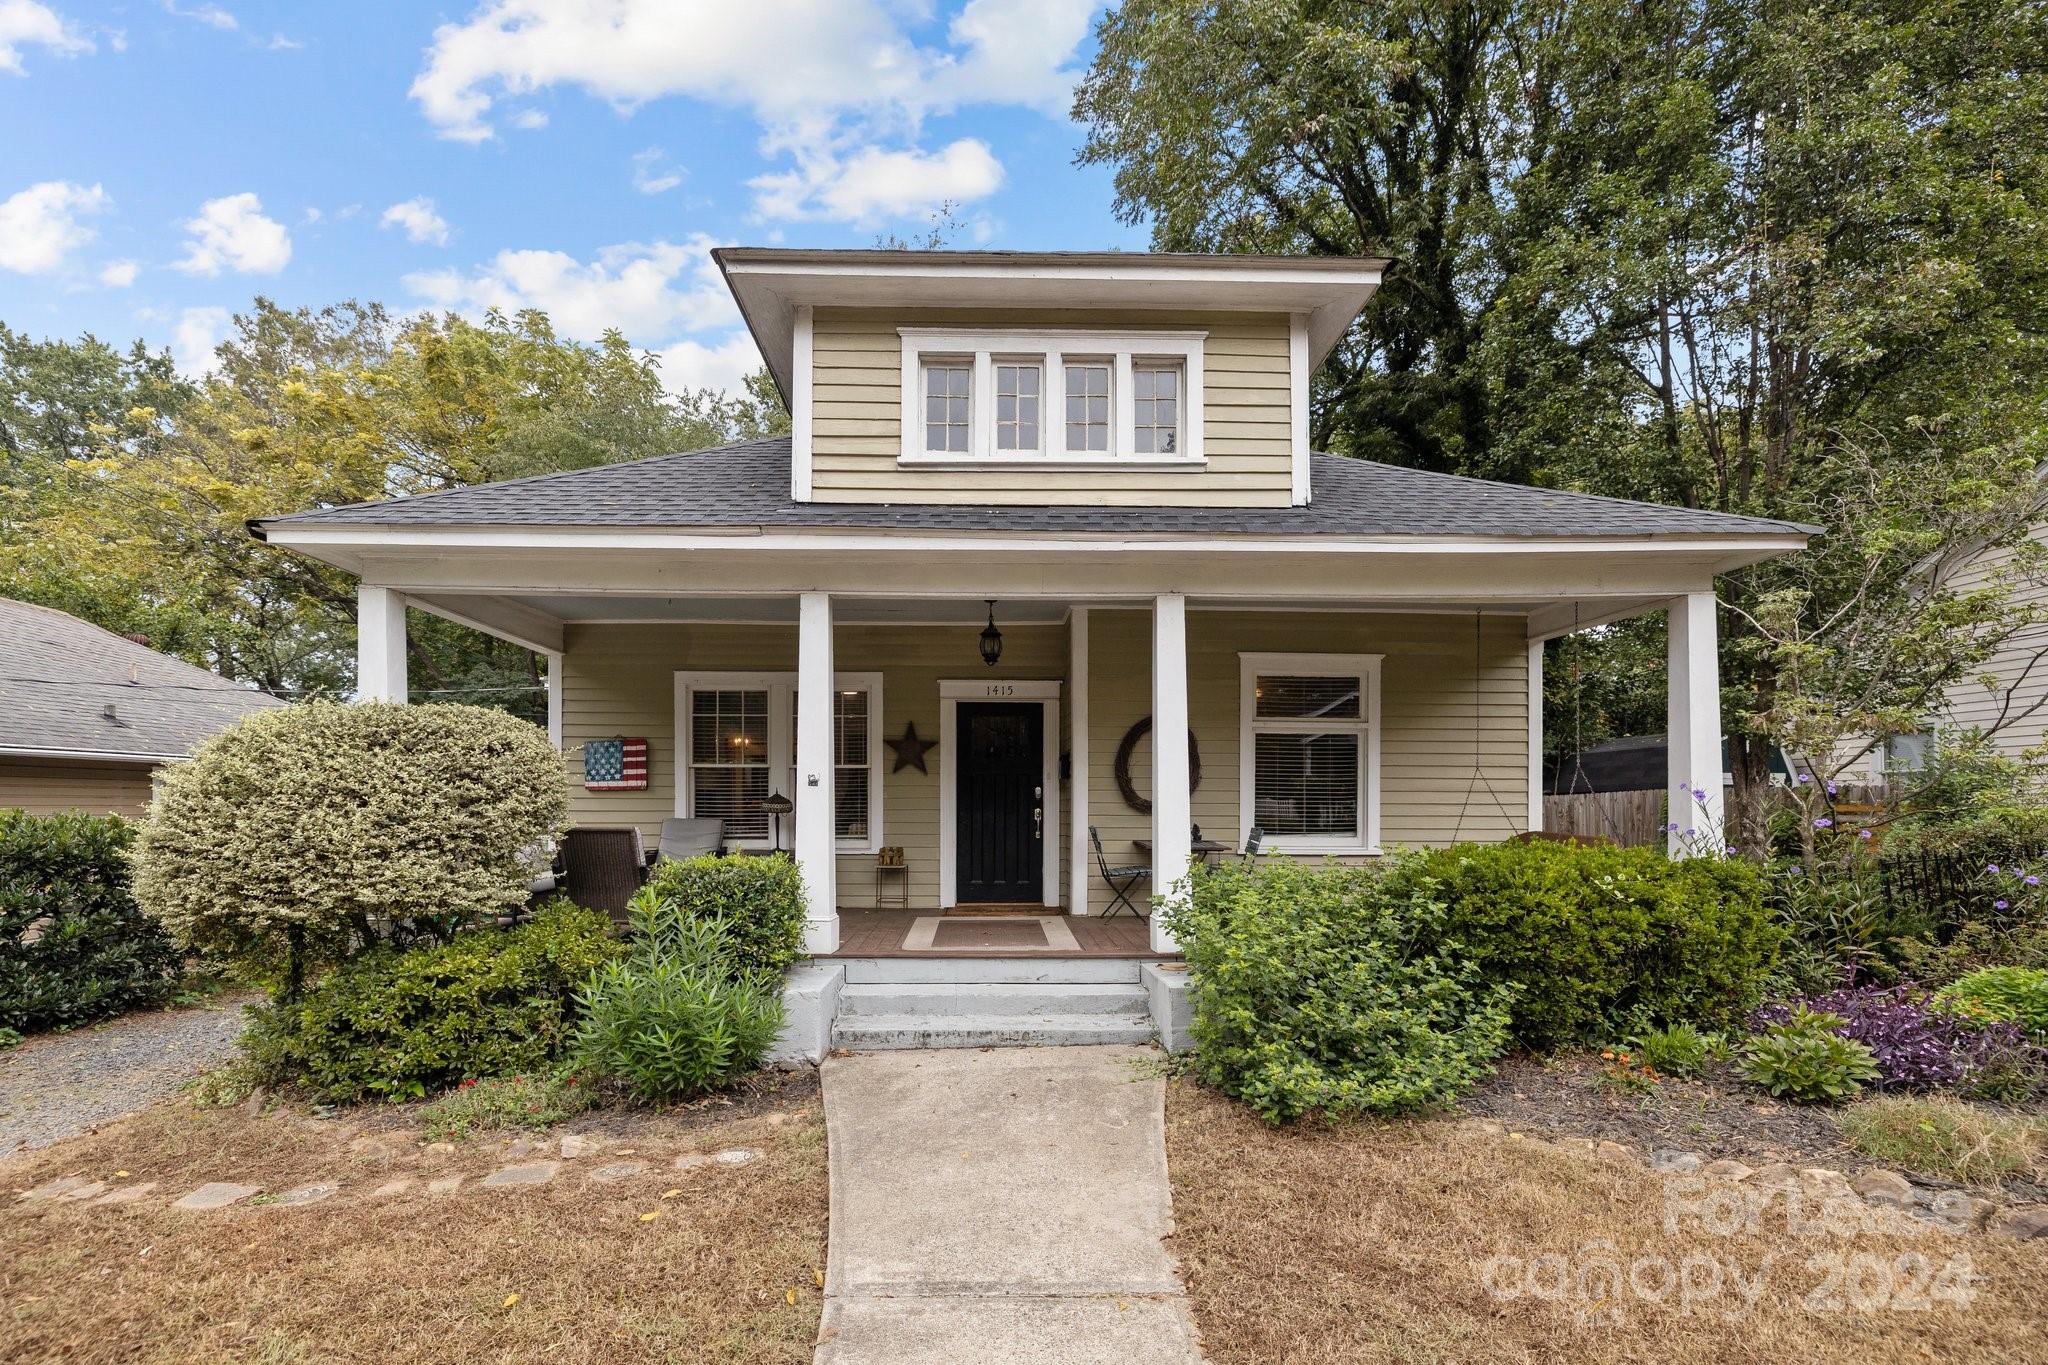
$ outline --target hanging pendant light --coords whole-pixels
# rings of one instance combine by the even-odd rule
[[[1001,656],[1003,641],[1002,636],[993,619],[994,599],[988,599],[989,612],[987,625],[979,637],[979,650],[984,663],[990,667],[996,666]]]

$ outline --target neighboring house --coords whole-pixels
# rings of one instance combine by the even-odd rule
[[[912,910],[996,905],[1069,911],[1085,952],[1112,897],[1089,846],[1094,826],[1110,863],[1185,868],[1193,830],[1234,851],[1257,826],[1270,850],[1353,859],[1396,845],[1510,837],[1541,822],[1541,641],[1639,613],[1670,610],[1675,772],[1682,781],[1720,751],[1713,576],[1803,547],[1811,527],[1417,472],[1309,450],[1309,379],[1379,284],[1378,260],[1123,254],[724,249],[715,256],[794,418],[791,437],[260,521],[254,533],[360,576],[360,689],[366,697],[404,698],[406,607],[470,623],[550,659],[550,726],[564,750],[575,822],[658,829],[664,816],[720,816],[733,843],[790,845],[810,888],[809,948],[820,955],[871,944],[879,849],[902,849]],[[645,790],[586,790],[583,745],[620,736],[647,740]],[[898,947],[943,952],[967,930],[930,918]],[[771,792],[794,798],[793,819],[758,808]],[[1141,953],[1175,946],[1156,916]],[[1191,732],[1197,745],[1158,746],[1155,735]]]
[[[194,747],[250,712],[285,703],[57,610],[0,597],[0,807],[45,814],[67,811],[137,815],[148,805],[155,768],[187,757]]]
[[[1957,736],[1973,730],[1987,735],[1994,751],[2014,759],[2048,744],[2048,621],[2023,626],[1967,677],[1948,688],[1942,710],[1928,717],[1920,730],[1875,741],[1863,736],[1845,742],[1838,751],[1839,783],[1878,787],[1921,772],[1939,735]],[[1981,588],[1998,575],[2013,573],[2014,548],[1978,550],[1947,575],[1945,586],[1961,593]],[[2013,581],[2014,600],[2048,615],[2048,582],[2022,574]],[[2028,535],[2037,543],[2048,541],[2048,526],[2036,525]]]

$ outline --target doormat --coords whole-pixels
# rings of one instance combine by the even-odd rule
[[[1029,916],[920,917],[915,920],[902,943],[902,951],[1041,953],[1077,953],[1081,950],[1069,926],[1059,917],[1033,915]]]

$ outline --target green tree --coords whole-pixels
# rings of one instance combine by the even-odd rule
[[[342,696],[353,685],[354,589],[347,576],[250,538],[250,518],[669,453],[787,428],[787,417],[763,374],[739,397],[664,389],[654,357],[635,351],[615,332],[593,346],[561,339],[538,311],[469,321],[453,315],[394,320],[376,304],[286,310],[260,297],[216,353],[216,370],[195,387],[176,380],[164,356],[117,357],[95,341],[8,344],[0,418],[11,440],[0,591],[58,606],[117,629],[141,629],[160,647],[280,695]],[[415,612],[409,654],[420,699],[484,702],[538,720],[545,710],[536,659],[524,649]]]
[[[1844,735],[1915,728],[1937,698],[2029,618],[2011,590],[2039,567],[2031,551],[1991,584],[1958,589],[1952,569],[1975,551],[2017,544],[2042,513],[2044,301],[2048,301],[2048,28],[2025,0],[1635,4],[1616,0],[1272,4],[1241,0],[1132,0],[1102,21],[1099,55],[1076,101],[1091,130],[1083,158],[1115,165],[1121,211],[1151,221],[1160,247],[1392,253],[1388,284],[1315,384],[1317,438],[1346,453],[1824,525],[1814,551],[1723,579],[1724,687],[1745,836],[1759,845],[1767,756],[1773,739],[1825,756]]]

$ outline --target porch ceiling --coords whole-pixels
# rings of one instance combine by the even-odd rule
[[[756,623],[798,625],[798,598],[792,594],[677,594],[493,592],[479,591],[408,593],[408,600],[425,611],[469,624],[546,653],[561,650],[563,627],[573,624]],[[1635,594],[1586,597],[1457,597],[1341,600],[1290,598],[1257,599],[1189,597],[1188,609],[1197,613],[1243,611],[1357,612],[1366,611],[1459,615],[1474,613],[1527,618],[1530,638],[1546,638],[1660,609],[1669,597]],[[838,624],[979,624],[989,611],[986,599],[959,595],[871,596],[849,593],[837,596],[833,610]],[[1150,610],[1150,598],[1089,598],[1079,602],[1057,597],[998,596],[995,613],[1001,626],[1062,623],[1076,604],[1104,610]]]

